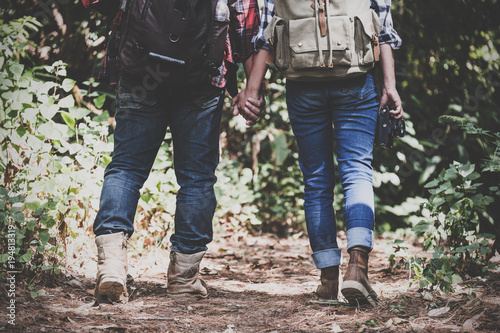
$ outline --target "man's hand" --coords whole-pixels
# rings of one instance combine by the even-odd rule
[[[233,98],[232,104],[233,108],[233,115],[236,116],[240,113],[246,120],[246,125],[250,126],[254,125],[257,121],[259,117],[265,106],[265,99],[261,93],[249,93],[246,88]]]
[[[234,97],[232,103],[234,116],[241,114],[246,120],[246,124],[250,126],[254,125],[257,121],[261,113],[265,106],[265,102],[261,88],[264,77],[267,70],[267,65],[266,60],[269,55],[269,51],[264,49],[263,48],[245,62],[244,66],[247,77],[247,84],[245,90],[241,91],[238,95]]]

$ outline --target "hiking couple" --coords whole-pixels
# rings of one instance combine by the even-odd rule
[[[99,210],[94,225],[98,255],[98,269],[95,294],[99,300],[106,299],[116,302],[127,299],[127,240],[134,232],[133,223],[141,188],[146,181],[168,126],[171,132],[174,150],[174,169],[179,187],[175,215],[175,231],[172,236],[167,291],[171,295],[204,297],[208,295],[207,285],[199,276],[200,263],[212,238],[212,219],[217,205],[213,187],[216,182],[215,170],[218,164],[220,123],[225,89],[233,96],[234,115],[242,115],[250,126],[256,123],[264,106],[261,84],[271,59],[286,78],[287,106],[299,150],[299,161],[305,184],[305,218],[314,262],[321,273],[317,296],[322,299],[335,300],[338,296],[341,252],[337,245],[335,216],[333,210],[334,166],[332,142],[335,142],[340,178],[344,193],[344,216],[347,228],[347,247],[350,257],[343,281],[341,292],[351,304],[375,304],[378,298],[368,282],[368,256],[373,246],[374,208],[371,161],[379,105],[388,105],[394,118],[404,118],[401,102],[396,89],[392,50],[400,46],[401,40],[393,28],[389,0],[265,0],[260,20],[257,0],[120,0],[119,48],[115,51],[121,70],[118,87],[113,159],[106,169]],[[382,95],[378,101],[370,69],[380,57],[383,76]],[[247,78],[246,88],[237,94],[235,74],[236,62],[242,62]],[[106,0],[83,0],[87,7]]]

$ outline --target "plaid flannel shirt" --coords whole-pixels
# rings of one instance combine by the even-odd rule
[[[390,44],[394,50],[401,47],[402,43],[402,40],[396,31],[394,30],[391,12],[391,0],[371,0],[371,7],[378,15],[382,25],[382,29],[379,35],[379,44]],[[264,0],[264,4],[261,13],[261,21],[257,35],[253,39],[252,43],[254,50],[258,50],[262,48],[269,49],[268,43],[264,37],[264,30],[270,22],[275,13],[274,6],[274,0]]]
[[[220,70],[221,75],[212,78],[212,84],[218,87],[225,87],[226,83],[225,75],[229,66],[238,62],[244,62],[253,52],[252,42],[253,38],[257,33],[259,29],[259,8],[256,0],[234,0],[229,2],[230,14],[230,20],[229,35],[226,44],[225,60]]]
[[[221,74],[211,79],[213,85],[222,88],[226,86],[226,75],[228,67],[235,68],[237,62],[244,62],[253,53],[252,40],[259,30],[259,8],[256,0],[229,0],[230,16],[230,20],[229,35],[226,42],[226,48],[224,61],[220,69]],[[118,45],[120,26],[123,12],[119,11],[116,16],[113,22],[113,28],[110,39],[107,46],[107,54],[104,58],[98,77],[100,79],[109,79],[109,84],[114,87],[117,83],[118,75]]]

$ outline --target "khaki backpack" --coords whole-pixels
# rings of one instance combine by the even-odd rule
[[[276,65],[287,79],[302,81],[329,81],[358,76],[372,69],[379,56],[378,35],[381,29],[380,17],[370,8],[370,0],[275,0],[275,14],[265,31],[265,39],[270,43]]]

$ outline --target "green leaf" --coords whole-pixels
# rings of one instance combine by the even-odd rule
[[[440,197],[436,197],[431,200],[433,205],[437,208],[438,207],[444,204],[445,202],[446,204],[446,200],[444,198]]]
[[[412,232],[413,231],[418,234],[421,234],[429,230],[431,223],[424,221],[422,221],[420,222],[412,228]]]
[[[62,117],[65,122],[68,126],[69,127],[73,129],[75,128],[76,120],[71,116],[69,112],[62,111],[61,114]]]
[[[27,108],[21,113],[24,122],[27,123],[35,123],[37,119],[36,118],[38,114],[39,111],[37,109],[33,108]]]
[[[27,132],[24,126],[22,125],[21,125],[16,129],[16,133],[21,137],[23,137],[26,133]]]
[[[30,249],[28,249],[27,252],[19,257],[19,262],[23,263],[28,262],[31,260],[32,254],[32,250]]]
[[[426,280],[422,279],[419,282],[419,288],[423,289],[424,288],[429,284]]]
[[[93,99],[94,104],[99,110],[104,104],[106,99],[106,95],[102,94],[104,95],[102,95],[98,97]]]
[[[25,217],[23,213],[17,213],[13,215],[13,217],[14,221],[15,221],[20,224],[25,222]]]
[[[111,161],[112,160],[110,156],[108,155],[102,155],[102,159],[103,159],[104,166],[107,166]]]
[[[8,67],[10,72],[12,73],[13,77],[16,81],[19,80],[24,70],[24,65],[17,63],[13,63]]]
[[[40,112],[44,118],[48,120],[52,119],[55,114],[59,111],[59,107],[57,105],[51,104],[44,104],[39,107],[40,111]]]
[[[45,138],[53,140],[60,140],[63,136],[60,130],[58,129],[53,121],[48,122],[40,125],[38,129],[38,132],[44,136]]]
[[[30,202],[26,202],[24,203],[24,207],[32,211],[36,211],[39,207],[40,209],[40,202],[38,201],[34,201]]]
[[[38,237],[42,244],[45,245],[49,242],[50,236],[51,235],[47,232],[41,232]]]
[[[62,83],[61,86],[62,89],[66,92],[68,92],[72,90],[76,82],[77,81],[67,78],[65,78]]]
[[[27,223],[26,228],[27,228],[31,230],[35,229],[33,228],[36,227],[37,223],[35,220],[31,220]]]
[[[424,187],[427,188],[435,187],[439,185],[439,180],[435,179],[425,185]]]
[[[4,253],[6,254],[1,254],[0,257],[0,263],[4,263],[8,261],[9,255],[10,254]]]
[[[68,95],[60,100],[57,105],[61,108],[67,108],[74,107],[75,103],[74,99],[72,95]]]
[[[462,278],[457,274],[453,274],[451,278],[451,283],[459,283],[463,282]]]
[[[76,119],[82,119],[90,113],[91,113],[91,111],[85,108],[75,107],[71,108],[69,108],[69,112],[73,118],[74,117]]]
[[[46,222],[45,224],[49,229],[53,227],[56,223],[56,222],[53,218],[49,218]]]
[[[467,177],[474,172],[475,166],[476,165],[468,163],[463,165],[462,165],[458,168],[459,172],[463,177]]]
[[[466,177],[469,180],[475,180],[479,178],[480,178],[480,174],[476,172],[474,172],[470,174]]]

